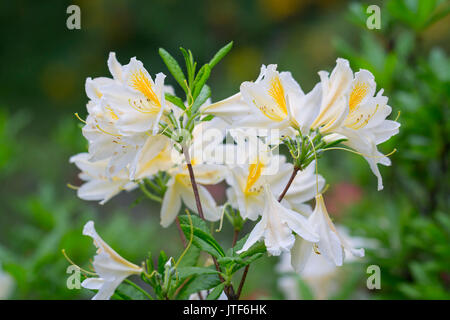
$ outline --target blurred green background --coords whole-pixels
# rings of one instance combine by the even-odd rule
[[[353,70],[368,69],[376,76],[378,88],[384,88],[393,109],[392,120],[400,110],[401,133],[380,147],[385,154],[397,147],[398,152],[391,157],[393,166],[381,168],[385,189],[377,193],[376,181],[364,159],[356,155],[333,151],[320,162],[320,170],[332,187],[324,194],[333,219],[347,226],[353,235],[376,240],[376,249],[366,249],[366,258],[339,269],[339,289],[326,298],[413,299],[450,299],[450,261],[449,172],[450,28],[449,1],[417,0],[364,1],[356,2],[325,0],[178,1],[174,0],[128,1],[85,0],[81,1],[1,1],[0,8],[1,61],[0,112],[0,268],[14,280],[12,290],[4,296],[13,299],[65,299],[88,298],[93,295],[85,290],[68,290],[66,284],[68,263],[61,254],[63,247],[75,262],[86,267],[95,250],[90,239],[81,235],[82,226],[90,219],[95,220],[98,232],[109,244],[128,259],[137,263],[145,257],[148,251],[157,252],[162,248],[170,255],[178,256],[183,248],[174,226],[164,229],[159,226],[159,205],[141,197],[139,191],[119,195],[103,206],[77,199],[75,192],[66,187],[66,183],[79,184],[76,167],[68,163],[69,156],[86,150],[87,146],[74,113],[86,114],[85,77],[109,76],[106,61],[109,51],[115,51],[120,62],[126,64],[133,55],[142,60],[150,73],[167,72],[157,53],[158,47],[163,47],[180,59],[179,46],[191,49],[200,63],[207,61],[218,48],[233,39],[235,48],[214,70],[209,83],[213,91],[212,98],[218,100],[235,93],[243,81],[256,79],[261,64],[277,63],[280,70],[290,70],[306,92],[319,80],[317,72],[321,70],[331,71],[337,57],[349,58]],[[244,298],[284,298],[277,284],[279,274],[274,270],[278,258],[260,259],[251,269],[243,293]],[[374,3],[381,7],[381,30],[369,30],[366,26],[366,6]],[[381,290],[366,289],[366,267],[374,263],[381,267]],[[68,30],[66,9],[71,3],[81,7],[81,30]],[[305,298],[318,298],[301,280],[299,288]],[[231,241],[231,229],[226,226],[219,238],[224,244]]]

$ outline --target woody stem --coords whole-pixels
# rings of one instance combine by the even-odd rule
[[[300,169],[299,167],[294,166],[294,169],[288,182],[284,189],[280,195],[278,199],[278,202],[281,202],[291,185],[297,174]],[[244,270],[244,272],[239,285],[237,295],[237,299],[239,299],[240,295],[247,276],[248,270],[250,265],[247,265]]]
[[[182,149],[187,165],[190,177],[192,187],[194,194],[196,205],[199,215],[201,219],[206,221],[204,217],[203,211],[199,195],[198,189],[193,170],[189,153],[189,150],[184,146]],[[232,285],[226,285],[224,291],[230,300],[235,299],[235,294]],[[213,255],[212,257],[216,270],[220,273],[221,272],[220,267],[215,257]],[[225,279],[219,274],[220,281],[225,283]]]
[[[290,178],[287,184],[284,189],[280,195],[278,199],[278,203],[279,201],[280,203],[286,194],[291,185],[297,174],[300,169],[299,168],[295,166]]]

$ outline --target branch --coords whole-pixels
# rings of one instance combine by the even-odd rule
[[[183,154],[184,154],[187,165],[194,194],[196,204],[199,215],[203,220],[205,220],[199,195],[198,189],[193,170],[188,149],[186,147],[182,147]],[[224,291],[229,299],[232,300],[236,298],[232,285],[226,285]],[[216,257],[212,256],[213,261],[216,269],[219,273],[219,278],[221,282],[225,282],[225,280],[220,273],[221,273],[220,267],[218,263]]]
[[[281,202],[291,185],[297,174],[300,169],[294,165],[294,169],[288,182],[286,186],[280,195],[277,202]],[[242,289],[246,279],[248,271],[250,265],[247,265],[244,270],[244,272],[239,285],[237,295],[236,294],[237,299],[239,299],[241,294]]]
[[[285,196],[293,181],[297,174],[297,173],[300,169],[298,167],[294,167],[294,169],[290,178],[286,186],[282,192],[278,199],[278,202],[281,202],[284,197]]]

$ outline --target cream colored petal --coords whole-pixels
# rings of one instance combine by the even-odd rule
[[[167,189],[164,196],[161,209],[161,225],[164,227],[168,227],[175,219],[179,212],[181,208],[181,198],[178,184],[175,177],[170,179],[167,185]]]

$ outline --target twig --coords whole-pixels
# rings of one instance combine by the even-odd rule
[[[197,184],[195,180],[195,178],[191,162],[188,149],[184,147],[183,146],[183,151],[186,161],[188,169],[193,190],[197,208],[200,217],[204,220],[205,220],[200,200]]]
[[[238,236],[239,232],[239,229],[235,229],[234,232],[233,238],[232,247],[234,247],[237,241]]]
[[[237,295],[236,294],[237,299],[239,299],[241,294],[244,283],[246,279],[249,268],[250,265],[247,265],[244,270],[244,272],[239,285]]]
[[[297,174],[300,169],[299,168],[295,166],[291,176],[286,186],[283,191],[280,195],[278,199],[278,202],[281,202],[291,185]],[[236,294],[237,299],[239,299],[241,294],[242,289],[246,279],[248,271],[250,265],[247,265],[245,268],[244,272],[239,285],[237,295]]]
[[[291,185],[293,181],[297,174],[297,173],[300,169],[298,167],[294,167],[294,169],[290,178],[286,186],[281,194],[278,199],[278,202],[281,202]]]
[[[186,147],[182,147],[183,154],[184,154],[188,169],[191,183],[194,194],[196,205],[199,215],[202,220],[205,220],[199,195],[198,189],[193,170],[188,149]],[[230,300],[235,299],[234,289],[233,289],[232,285],[226,285],[224,291]],[[222,272],[216,258],[212,256],[213,261],[216,269],[219,273],[219,278],[221,282],[225,282],[225,280],[220,273]]]

